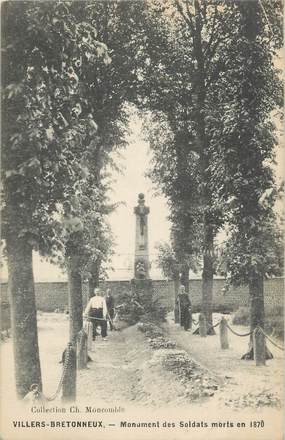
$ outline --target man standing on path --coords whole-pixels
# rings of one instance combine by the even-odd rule
[[[113,329],[114,309],[114,298],[111,293],[110,289],[107,290],[106,299],[107,311],[109,320],[110,328],[111,332]]]
[[[191,303],[188,295],[185,290],[185,286],[181,284],[179,291],[178,298],[177,296],[180,315],[180,325],[185,328],[183,329],[186,331],[189,329],[190,325],[190,313]]]
[[[90,318],[93,326],[93,341],[96,337],[96,331],[98,324],[101,328],[101,335],[104,341],[106,340],[107,332],[107,308],[105,298],[103,297],[99,288],[94,288],[94,295],[89,301],[84,311],[84,315]]]

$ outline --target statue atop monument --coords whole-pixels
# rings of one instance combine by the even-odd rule
[[[149,265],[148,242],[148,215],[150,211],[149,207],[145,206],[145,201],[144,194],[140,193],[138,196],[138,205],[134,208],[134,212],[136,216],[136,227],[135,250],[135,279],[149,279]]]

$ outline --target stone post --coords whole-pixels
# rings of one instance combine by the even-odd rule
[[[219,327],[220,327],[219,332],[220,330],[220,341],[221,349],[227,349],[229,348],[228,333],[227,322],[225,318],[223,317],[222,316]]]
[[[63,356],[63,364],[65,371],[64,377],[62,385],[62,401],[65,402],[75,401],[76,397],[76,352],[72,344],[69,343],[65,352]]]
[[[87,322],[87,349],[91,351],[92,349],[93,333],[93,325],[91,321]]]
[[[200,313],[199,316],[199,335],[202,337],[206,337],[207,333],[206,317],[205,316],[203,313]]]
[[[88,355],[87,346],[87,333],[82,329],[79,333],[78,337],[77,348],[77,362],[78,370],[85,369],[87,366]]]

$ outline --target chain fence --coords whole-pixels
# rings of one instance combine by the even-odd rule
[[[65,356],[64,362],[62,374],[57,388],[56,391],[53,395],[49,397],[45,396],[44,397],[47,401],[51,401],[55,400],[58,396],[62,388],[63,382],[65,378],[68,369],[69,363],[70,353],[70,349],[68,345],[66,352],[66,358]]]
[[[237,332],[231,328],[227,321],[226,320],[226,325],[229,330],[235,335],[240,337],[244,337],[249,336],[253,334],[253,331],[248,332],[243,334],[241,334]]]
[[[259,327],[260,330],[268,341],[276,347],[281,350],[284,351],[284,347],[283,347],[275,342],[276,341],[273,341],[271,337],[267,335],[261,327]]]
[[[46,396],[42,393],[41,392],[41,397],[45,400],[49,402],[53,401],[54,400],[58,397],[63,385],[64,380],[65,380],[69,365],[70,361],[70,354],[72,347],[69,343],[66,349],[66,355],[63,362],[63,368],[61,376],[57,387],[55,393],[51,396]],[[97,320],[104,321],[106,320],[103,318],[85,317],[83,318],[87,318],[89,322],[93,320]],[[35,387],[36,392],[38,392],[39,387],[36,383],[32,386]],[[109,316],[107,317],[111,319]],[[76,340],[78,339],[77,337]]]
[[[220,321],[215,324],[214,325],[209,323],[210,322],[206,322],[208,329],[213,329],[217,327],[220,323]]]
[[[31,385],[29,392],[24,396],[23,401],[45,401],[49,402],[53,401],[58,397],[63,385],[63,383],[67,373],[70,359],[70,352],[71,348],[68,344],[66,351],[66,355],[64,360],[62,373],[57,387],[55,393],[51,396],[47,396],[42,392],[40,390],[39,384],[35,383]]]
[[[30,392],[23,398],[25,399],[32,392],[34,392],[34,396],[39,395],[45,400],[49,402],[53,401],[58,397],[63,385],[64,380],[66,376],[68,370],[70,359],[70,354],[72,347],[70,343],[69,343],[66,349],[66,355],[63,361],[63,368],[61,376],[57,387],[55,393],[51,396],[46,396],[42,393],[39,393],[39,388],[38,384],[32,384]],[[280,350],[284,352],[284,347],[276,343],[270,336],[266,334],[262,327],[258,326],[253,330],[246,333],[242,333],[237,332],[230,326],[225,319],[225,324],[228,329],[235,335],[239,337],[244,337],[251,336],[258,328],[267,340],[273,345]],[[213,329],[219,326],[224,318],[214,324],[214,325],[206,321],[206,326],[207,324],[208,329]],[[88,317],[84,316],[90,322],[93,320],[105,321],[105,319],[103,318]],[[199,325],[199,320],[192,319],[192,323],[195,325]]]
[[[225,319],[226,326],[233,334],[239,337],[244,337],[251,336],[254,332],[256,329],[260,329],[266,339],[273,345],[280,350],[284,351],[284,346],[282,346],[275,342],[270,336],[266,334],[262,327],[259,326],[255,327],[255,329],[245,333],[240,333],[236,331],[230,326],[226,320]],[[221,322],[221,320],[214,324],[214,325],[208,322],[206,322],[208,329],[213,329],[219,326]],[[192,323],[195,325],[199,325],[199,321],[192,318]]]

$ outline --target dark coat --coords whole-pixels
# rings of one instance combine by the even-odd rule
[[[187,293],[180,293],[178,296],[178,300],[181,308],[188,308],[192,305],[191,304],[189,297]]]
[[[106,302],[107,308],[109,312],[114,309],[114,298],[111,294],[110,296],[106,296]]]

